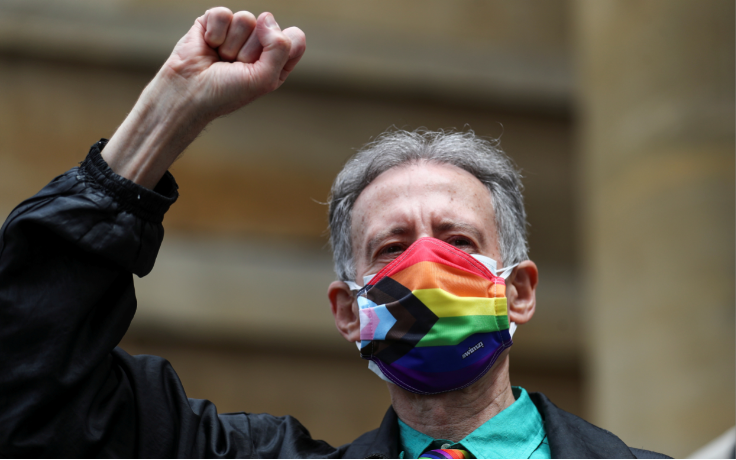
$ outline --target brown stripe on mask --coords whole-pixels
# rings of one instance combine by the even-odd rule
[[[375,340],[371,342],[370,347],[373,355],[390,364],[402,357],[412,349],[429,331],[439,318],[404,286],[390,278],[386,277],[381,280],[366,293],[366,297],[378,305],[386,305],[387,309],[397,321],[388,332],[385,340]]]

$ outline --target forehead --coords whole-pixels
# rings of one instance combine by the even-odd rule
[[[470,224],[485,232],[493,232],[495,238],[495,223],[490,191],[474,176],[466,171],[453,165],[428,162],[419,162],[399,166],[391,169],[378,176],[359,196],[353,208],[352,231],[354,249],[358,249],[371,235],[395,226],[408,227],[415,230],[429,231],[432,225],[442,225],[443,221],[455,221]]]

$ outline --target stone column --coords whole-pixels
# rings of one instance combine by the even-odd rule
[[[735,424],[734,283],[734,1],[711,0],[579,0],[573,4],[579,92],[581,227],[584,233],[582,265],[586,274],[585,328],[591,421],[617,434],[631,446],[656,450],[678,457],[685,456]]]

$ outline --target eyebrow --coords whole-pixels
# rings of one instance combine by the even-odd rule
[[[485,238],[482,232],[476,226],[466,222],[447,220],[443,220],[434,227],[434,232],[439,233],[461,230],[473,236],[478,242],[481,245],[485,244]],[[370,258],[377,246],[387,238],[396,235],[403,235],[409,232],[406,226],[398,226],[388,230],[380,232],[370,239],[366,247],[366,255]]]
[[[482,232],[476,226],[466,222],[448,220],[444,220],[434,227],[435,232],[440,233],[458,230],[464,231],[474,237],[481,245],[485,244],[485,238]]]

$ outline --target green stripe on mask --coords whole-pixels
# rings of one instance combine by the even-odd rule
[[[469,316],[442,317],[435,323],[427,334],[417,343],[416,347],[443,346],[450,346],[458,344],[474,333],[485,332],[495,332],[505,330],[509,328],[509,321],[507,316],[477,315]]]

